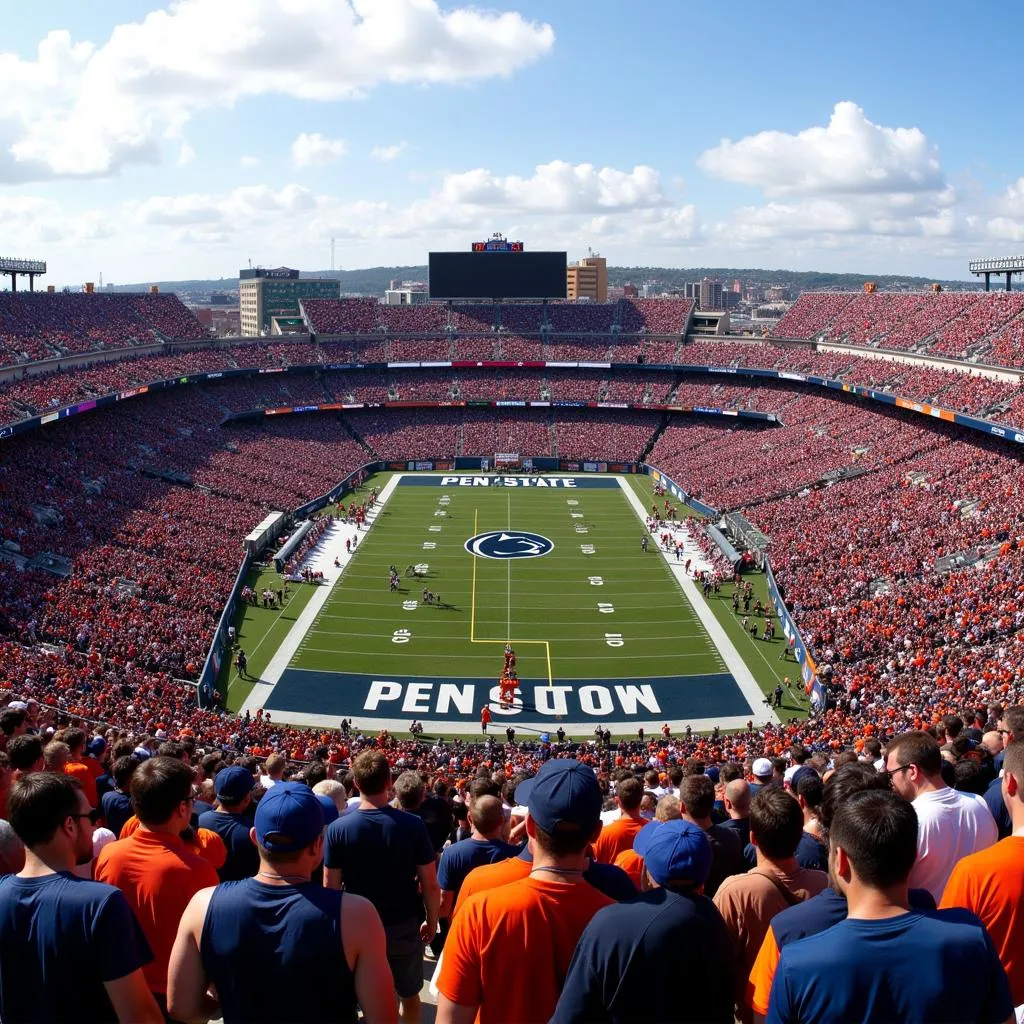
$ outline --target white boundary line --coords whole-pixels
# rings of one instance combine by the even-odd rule
[[[684,562],[675,562],[671,552],[663,550],[656,536],[652,536],[654,546],[664,559],[669,569],[693,608],[710,639],[733,676],[750,707],[755,724],[778,723],[780,719],[764,703],[764,695],[746,663],[699,591],[693,579],[687,575]],[[634,489],[624,477],[618,476],[618,482],[626,497],[646,530],[647,512]],[[692,548],[687,554],[695,554]],[[701,555],[698,548],[696,555]]]
[[[317,586],[312,596],[259,679],[254,685],[238,713],[244,715],[247,710],[253,716],[260,707],[266,708],[276,686],[329,597],[352,557],[351,553],[344,550],[343,542],[350,528],[336,525],[336,529],[331,532],[337,537],[337,548],[332,544],[322,545],[323,551],[318,561],[324,564],[323,572],[329,581],[328,585]],[[375,505],[366,516],[367,526],[371,526],[396,486],[402,474],[396,474],[385,485],[379,494]],[[333,563],[335,556],[341,567],[335,573]],[[279,721],[281,712],[273,714]]]

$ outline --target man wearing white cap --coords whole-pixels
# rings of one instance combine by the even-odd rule
[[[767,757],[762,757],[754,760],[751,771],[752,775],[750,782],[750,790],[752,799],[763,788],[772,783],[774,772],[774,768],[771,761]]]

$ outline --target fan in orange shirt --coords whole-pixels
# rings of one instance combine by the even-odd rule
[[[594,857],[603,863],[614,864],[616,859],[623,851],[632,850],[634,837],[648,822],[640,816],[640,807],[644,794],[643,783],[638,778],[627,778],[617,783],[616,790],[616,802],[621,811],[620,817],[604,827],[594,846]]]
[[[210,863],[217,871],[225,864],[227,857],[227,848],[221,836],[212,830],[190,825],[179,834],[187,848]],[[121,829],[119,839],[125,839],[134,834],[139,828],[141,823],[136,815],[132,815]]]
[[[616,858],[614,863],[628,874],[638,890],[642,890],[642,882],[644,867],[644,859],[634,849],[630,848],[621,852]],[[681,810],[678,798],[671,794],[666,794],[658,802],[655,813],[655,820],[662,822],[681,819]]]

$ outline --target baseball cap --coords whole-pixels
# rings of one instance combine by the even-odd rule
[[[25,711],[28,707],[27,702],[20,700],[13,700],[8,703],[7,707],[8,709]]]
[[[790,780],[790,788],[792,793],[796,794],[799,784],[806,778],[818,778],[817,772],[809,766],[805,765],[799,767]]]
[[[251,792],[254,786],[254,779],[252,773],[238,764],[222,769],[215,778],[215,791],[218,798],[233,803],[242,799]]]
[[[592,769],[573,759],[555,759],[545,762],[537,775],[519,785],[515,795],[517,803],[526,804],[530,815],[539,828],[548,833],[591,832],[599,823],[602,804],[601,791]]]
[[[324,825],[324,807],[320,800],[305,784],[293,782],[283,782],[277,784],[262,798],[257,806],[254,820],[257,842],[264,849],[280,853],[290,853],[299,851],[309,846],[321,835]]]
[[[641,829],[636,835],[634,841],[634,851],[643,858],[646,869],[655,882],[663,886],[675,881],[688,881],[696,885],[703,885],[710,873],[712,862],[712,851],[710,843],[703,830],[692,822],[680,819],[663,822],[652,822]]]
[[[104,738],[97,736],[88,742],[87,749],[88,753],[95,755],[102,754],[106,748],[106,742]]]
[[[754,760],[752,767],[752,774],[756,777],[762,778],[772,776],[774,771],[773,765],[769,759],[763,757]]]
[[[314,794],[321,805],[325,826],[330,824],[341,815],[333,798],[325,794]]]
[[[704,774],[708,777],[712,779],[713,782],[717,784],[720,779],[720,768],[716,765],[712,765],[705,768]]]

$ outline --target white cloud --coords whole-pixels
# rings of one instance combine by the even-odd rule
[[[251,96],[280,95],[304,100],[329,101],[357,99],[382,83],[409,84],[457,83],[510,74],[552,51],[554,30],[514,12],[497,13],[468,6],[442,10],[436,0],[179,0],[137,22],[119,24],[103,45],[73,40],[67,31],[54,31],[41,41],[33,59],[0,52],[0,183],[111,174],[130,162],[156,162],[160,157],[162,140],[180,138],[184,126],[197,110],[234,105]]]
[[[912,193],[943,190],[946,186],[936,147],[918,128],[892,128],[871,123],[862,109],[852,102],[837,102],[827,127],[811,127],[793,135],[778,131],[765,131],[735,141],[727,140],[701,154],[697,164],[712,177],[761,188],[770,197],[804,194]]]
[[[252,169],[260,166],[261,162],[260,158],[248,155],[244,155],[239,160],[239,166],[244,169]]]
[[[372,147],[370,154],[372,158],[383,162],[392,161],[408,149],[408,143],[404,141],[396,144],[385,146],[376,146]]]
[[[183,142],[180,147],[177,162],[178,166],[184,166],[193,161],[196,155],[193,147],[187,143]]]
[[[330,139],[319,133],[301,133],[293,142],[291,148],[292,160],[296,167],[322,166],[334,162],[342,157],[346,151],[346,144],[344,140],[338,139]]]

